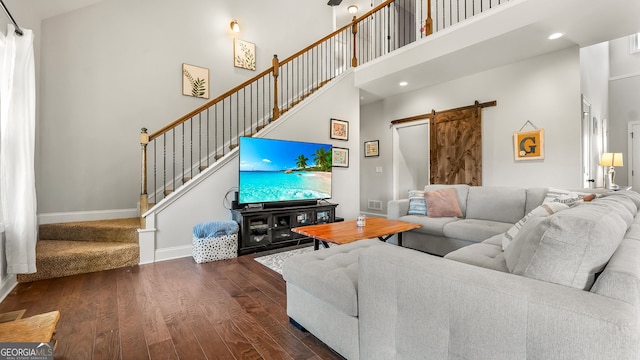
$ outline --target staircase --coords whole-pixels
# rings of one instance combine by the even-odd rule
[[[36,246],[36,264],[37,272],[32,274],[17,274],[17,282],[29,282],[47,279],[137,265],[139,261],[138,229],[140,228],[140,218],[76,222],[51,224],[44,224],[39,226],[39,240]]]

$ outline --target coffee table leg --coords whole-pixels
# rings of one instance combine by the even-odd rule
[[[319,249],[319,240],[317,239],[313,239],[314,243],[314,251],[320,250]]]
[[[402,247],[402,232],[399,232],[397,235],[397,240],[398,244],[397,245],[401,247]]]

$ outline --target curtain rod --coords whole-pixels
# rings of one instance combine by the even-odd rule
[[[11,14],[6,6],[2,0],[0,0],[0,4],[2,7],[5,13],[9,18],[14,25],[16,29],[15,28],[15,33],[20,36],[23,36],[23,32],[21,28],[18,25]]]

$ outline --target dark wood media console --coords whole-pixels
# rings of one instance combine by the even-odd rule
[[[336,222],[335,209],[339,204],[327,203],[318,203],[320,204],[268,208],[254,207],[231,210],[233,219],[239,224],[238,254],[240,255],[287,246],[295,245],[299,243],[311,243],[314,239],[292,232],[291,229],[297,227]]]

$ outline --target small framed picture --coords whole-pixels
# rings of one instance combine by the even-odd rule
[[[247,41],[241,40],[236,38],[234,41],[234,66],[237,67],[256,71],[256,48],[255,44]]]
[[[374,140],[370,141],[366,141],[364,144],[364,149],[365,157],[372,157],[379,156],[379,140]]]
[[[349,167],[349,149],[345,148],[332,147],[332,166],[335,167]]]
[[[209,69],[188,64],[182,63],[183,83],[183,95],[209,99]]]
[[[330,123],[330,138],[340,140],[348,140],[349,130],[349,125],[348,121],[345,121],[331,118]]]
[[[514,146],[514,158],[516,161],[525,160],[531,160],[544,159],[544,129],[537,129],[532,131],[514,132],[513,136]]]

